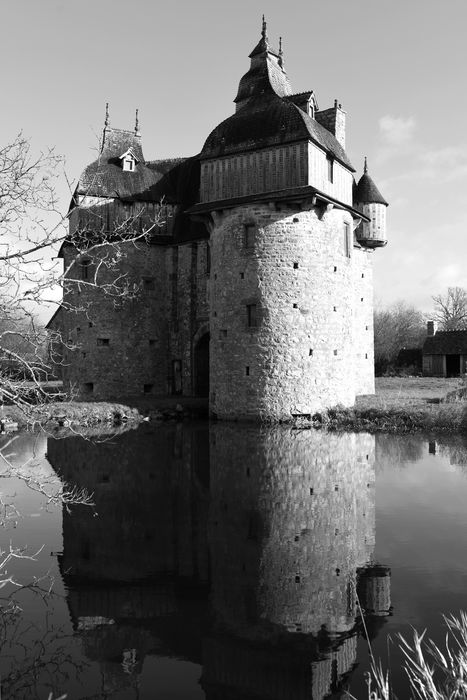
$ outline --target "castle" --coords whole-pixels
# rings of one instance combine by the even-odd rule
[[[385,217],[387,204],[365,168],[357,185],[345,147],[345,112],[337,101],[329,109],[320,109],[313,91],[293,93],[284,65],[282,49],[272,50],[263,18],[261,38],[249,56],[252,65],[239,82],[235,112],[211,132],[198,156],[185,159],[145,161],[137,117],[134,131],[111,128],[107,111],[100,156],[81,173],[70,210],[70,234],[60,250],[65,269],[64,301],[47,326],[65,341],[58,351],[65,390],[102,399],[150,394],[156,395],[209,396],[210,413],[224,419],[287,420],[294,416],[309,415],[335,404],[353,405],[357,394],[374,393],[372,256],[375,248],[386,245]]]

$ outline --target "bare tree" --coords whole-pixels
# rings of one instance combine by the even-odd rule
[[[396,364],[397,357],[401,349],[414,348],[421,348],[426,333],[423,315],[420,311],[404,302],[398,302],[388,307],[375,309],[374,318],[375,366],[377,374],[383,373],[387,368]]]
[[[467,292],[464,288],[456,286],[457,287],[449,287],[445,294],[439,294],[432,297],[434,305],[433,319],[437,321],[443,330],[463,329],[467,328]]]
[[[32,402],[37,404],[50,400],[50,394],[44,390],[43,381],[55,374],[54,357],[44,350],[51,339],[37,319],[37,310],[49,301],[71,312],[88,312],[90,295],[79,295],[80,289],[97,289],[120,304],[140,293],[140,289],[128,273],[122,274],[120,264],[128,246],[145,246],[160,226],[162,205],[108,201],[89,205],[84,203],[86,196],[81,196],[79,211],[72,206],[69,213],[62,215],[58,208],[55,186],[59,177],[64,177],[62,159],[52,150],[34,155],[27,139],[20,132],[11,143],[0,149],[0,389],[2,401],[17,405],[26,415]],[[53,331],[53,348],[74,345],[68,336],[63,338],[59,328]],[[64,270],[55,256],[61,245],[73,251]],[[84,256],[89,264],[89,273],[84,280],[76,261]],[[61,354],[58,350],[54,356],[60,358]]]

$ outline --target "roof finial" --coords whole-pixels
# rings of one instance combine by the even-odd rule
[[[278,62],[281,68],[282,68],[283,64],[283,56],[282,41],[282,37],[279,37],[279,60]]]
[[[367,174],[368,170],[367,159],[366,155],[364,158],[364,174]]]
[[[263,39],[267,40],[267,26],[265,18],[265,16],[263,13],[262,20],[262,32],[261,32]]]
[[[140,136],[139,123],[139,111],[137,107],[136,109],[135,124],[135,128],[134,130],[135,136]]]
[[[109,114],[109,104],[107,101],[106,106],[106,110],[105,117],[104,128],[105,128],[109,127],[110,123]]]

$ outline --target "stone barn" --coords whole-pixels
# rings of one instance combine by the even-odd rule
[[[294,93],[285,70],[283,51],[272,48],[264,20],[260,39],[250,54],[250,67],[239,82],[234,112],[210,133],[197,156],[175,160],[145,160],[138,121],[130,131],[112,128],[107,112],[100,156],[82,172],[70,209],[70,235],[60,252],[66,270],[63,306],[49,327],[61,334],[64,343],[62,372],[66,391],[101,399],[148,395],[209,396],[210,413],[220,418],[247,418],[259,420],[287,420],[294,416],[308,415],[336,404],[351,406],[357,394],[374,392],[372,259],[376,249],[386,244],[386,203],[366,168],[358,182],[346,151],[346,112],[338,101],[322,109],[313,90]]]

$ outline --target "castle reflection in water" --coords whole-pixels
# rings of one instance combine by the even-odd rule
[[[80,506],[62,514],[64,543],[59,565],[68,590],[68,603],[76,634],[82,638],[86,657],[99,663],[104,692],[138,687],[145,657],[156,655],[188,660],[202,665],[201,684],[208,700],[251,697],[279,700],[322,699],[343,687],[355,665],[357,638],[363,631],[358,605],[362,607],[370,637],[376,634],[390,611],[390,570],[372,560],[375,544],[375,437],[365,434],[332,435],[315,431],[227,424],[185,425],[181,423],[129,432],[98,443],[76,437],[48,441],[48,460],[63,478],[94,493],[95,511]]]

